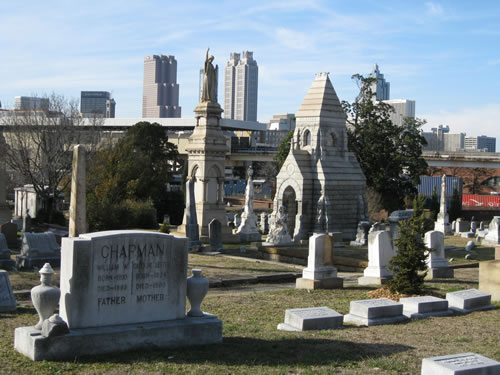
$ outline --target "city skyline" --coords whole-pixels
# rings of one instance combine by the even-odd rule
[[[268,122],[274,114],[296,112],[316,72],[328,71],[340,99],[353,101],[359,90],[350,77],[357,73],[368,75],[374,64],[378,64],[387,81],[391,83],[391,98],[404,98],[417,101],[416,116],[428,120],[425,131],[440,124],[448,125],[456,132],[497,137],[500,102],[495,83],[500,71],[500,52],[494,47],[500,38],[497,24],[500,4],[494,1],[484,1],[481,7],[466,1],[383,2],[357,1],[351,3],[324,1],[255,2],[250,8],[229,2],[209,3],[190,1],[175,5],[153,0],[155,10],[132,2],[118,2],[74,4],[58,1],[50,1],[42,4],[33,2],[27,9],[13,2],[2,3],[2,35],[10,35],[2,41],[2,58],[0,62],[0,100],[4,108],[13,106],[14,97],[57,93],[76,99],[84,89],[111,90],[118,104],[116,117],[141,117],[143,68],[143,56],[155,54],[174,55],[179,64],[177,82],[180,86],[180,107],[184,107],[183,117],[194,117],[192,112],[198,101],[198,74],[207,46],[215,57],[214,63],[223,68],[231,51],[250,50],[258,57],[259,71],[258,121]],[[222,105],[223,85],[219,85],[218,98]],[[168,23],[162,21],[165,14],[173,14]],[[102,35],[106,35],[106,43],[101,43]]]

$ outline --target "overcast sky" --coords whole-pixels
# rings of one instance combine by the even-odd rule
[[[153,0],[131,1],[102,1],[0,0],[0,99],[4,108],[13,106],[14,96],[57,93],[78,99],[82,90],[111,90],[116,101],[116,117],[141,117],[142,106],[143,56],[151,54],[174,55],[178,63],[178,79],[183,117],[191,117],[198,100],[199,70],[203,64],[206,47],[210,47],[221,72],[231,52],[252,51],[259,66],[258,120],[265,123],[276,113],[292,113],[297,110],[317,72],[328,72],[340,99],[352,101],[359,90],[350,77],[355,73],[368,74],[375,62],[391,85],[391,99],[415,99],[417,116],[427,120],[426,130],[441,124],[450,126],[452,132],[500,137],[500,0],[469,1],[461,0],[439,1],[307,1],[188,1]],[[219,100],[223,104],[223,78],[220,71]]]

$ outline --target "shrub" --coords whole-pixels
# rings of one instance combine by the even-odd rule
[[[422,291],[425,277],[427,272],[421,273],[427,269],[426,260],[427,256],[426,253],[427,249],[424,244],[422,238],[424,231],[424,219],[423,212],[424,198],[420,194],[413,202],[414,215],[408,220],[402,221],[399,225],[400,236],[395,242],[399,252],[390,260],[389,268],[393,273],[393,279],[389,281],[388,286],[392,293],[397,292],[407,294],[418,294]]]
[[[112,204],[98,204],[92,201],[88,202],[88,215],[89,231],[95,231],[126,229],[157,229],[156,210],[150,201],[142,202],[143,201],[125,200],[121,202]]]

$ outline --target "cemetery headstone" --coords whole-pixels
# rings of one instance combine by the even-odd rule
[[[415,319],[424,318],[432,316],[446,316],[454,313],[448,309],[448,302],[447,300],[431,296],[420,296],[416,297],[401,298],[399,302],[403,304],[403,314],[409,318]]]
[[[471,224],[471,226],[470,231],[474,233],[476,233],[477,227],[477,223],[476,221],[472,221]]]
[[[413,210],[400,210],[396,211],[393,211],[388,218],[390,229],[391,238],[394,240],[399,238],[399,224],[401,221],[410,219],[413,214]]]
[[[456,220],[454,220],[451,225],[452,232],[455,233],[456,231]]]
[[[214,218],[209,224],[208,226],[209,234],[209,238],[211,251],[216,252],[221,251],[223,250],[222,239],[222,230],[220,221]]]
[[[296,288],[301,289],[326,289],[343,288],[343,279],[338,277],[337,276],[337,270],[333,265],[333,238],[326,234],[315,234],[309,238],[309,246],[308,265],[303,271],[303,277],[296,280]]]
[[[428,269],[426,279],[446,278],[454,278],[454,270],[449,265],[445,257],[444,235],[442,231],[435,231],[437,230],[425,233],[425,244],[427,248],[433,250],[427,252],[427,259],[426,261]]]
[[[484,221],[480,221],[479,226],[479,230],[485,230],[485,223]]]
[[[357,325],[370,326],[375,325],[388,324],[408,320],[408,318],[403,315],[403,304],[391,300],[386,298],[382,298],[376,299],[355,301],[351,301],[349,314],[344,316],[344,322],[348,322]]]
[[[483,261],[479,263],[479,290],[491,294],[491,301],[500,301],[500,259],[496,259],[489,261]],[[500,247],[497,246],[498,250],[500,250]]]
[[[456,222],[456,229],[455,233],[459,233],[459,234],[470,231],[470,224],[468,221],[462,220],[460,217]]]
[[[260,216],[260,229],[263,234],[267,234],[269,232],[269,228],[268,215],[266,212],[262,212]]]
[[[8,247],[11,249],[17,248],[18,246],[18,241],[17,236],[18,228],[16,224],[11,222],[10,222],[0,225],[0,232],[5,236],[7,243]]]
[[[469,252],[472,251],[475,246],[475,245],[474,241],[470,240],[472,241],[468,241],[466,245],[465,250]]]
[[[380,285],[385,283],[392,278],[392,272],[387,267],[391,258],[395,255],[395,252],[391,242],[390,234],[386,231],[376,231],[369,234],[368,239],[368,260],[369,258],[368,266],[364,271],[364,276],[358,279],[358,283],[361,285]]]
[[[490,309],[495,307],[491,304],[491,294],[486,293],[475,289],[470,289],[454,292],[450,292],[446,294],[446,299],[448,302],[449,308],[456,312],[463,313],[468,313],[473,311]]]
[[[16,301],[12,289],[9,277],[8,276],[8,272],[4,270],[0,270],[0,312],[8,312],[16,310]]]
[[[11,259],[11,251],[8,247],[8,245],[5,237],[4,234],[0,233],[0,270],[1,268],[5,269],[9,269],[9,270],[15,266],[15,261]]]
[[[370,222],[366,221],[362,221],[358,223],[356,238],[355,240],[350,242],[351,247],[352,246],[364,246],[367,244],[368,240],[368,232],[370,229]]]
[[[500,239],[500,216],[495,216],[491,221],[488,226],[488,232],[483,241],[483,243],[495,246],[500,243],[499,241]]]
[[[478,354],[469,352],[470,353],[465,353],[448,355],[428,358],[423,359],[422,364],[421,375],[470,375],[479,374],[500,374],[500,362],[491,359]]]
[[[315,307],[313,308],[307,308],[287,309],[285,313],[285,319],[284,323],[280,323],[277,328],[280,330],[294,331],[318,330],[339,328],[343,326],[343,315],[327,307]]]
[[[187,270],[188,239],[161,233],[138,231],[110,231],[84,234],[74,238],[63,238],[60,281],[61,293],[59,312],[62,320],[66,322],[71,332],[67,335],[45,338],[33,327],[19,327],[15,333],[15,349],[34,360],[59,360],[80,356],[152,348],[165,348],[218,343],[222,341],[222,322],[213,315],[205,314],[201,317],[186,316]]]
[[[60,263],[60,255],[61,257],[60,247],[57,243],[55,235],[51,232],[39,233],[31,233],[25,232],[22,236],[22,242],[20,255],[16,256],[16,264],[18,268],[30,268],[34,266],[41,267],[47,262],[55,265]]]

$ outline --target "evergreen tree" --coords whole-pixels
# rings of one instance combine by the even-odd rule
[[[283,140],[278,147],[278,150],[277,154],[274,159],[278,164],[278,171],[280,170],[286,159],[289,153],[291,145],[291,143],[294,133],[292,129],[286,136]]]
[[[406,118],[404,124],[400,126],[393,124],[390,118],[394,110],[390,104],[374,100],[374,93],[371,88],[376,78],[366,78],[358,74],[351,77],[356,80],[360,89],[360,94],[352,104],[343,100],[342,105],[348,117],[348,139],[349,149],[354,152],[366,178],[366,186],[379,194],[383,208],[390,212],[404,207],[404,198],[417,192],[416,186],[420,183],[420,175],[427,175],[427,164],[422,155],[422,146],[426,144],[425,138],[421,134],[420,128],[425,124],[424,120],[413,118]]]
[[[430,207],[429,207],[432,214],[432,217],[433,221],[436,221],[440,210],[440,202],[437,194],[437,190],[436,186],[434,186],[433,193],[431,198]]]
[[[457,188],[455,186],[450,204],[450,208],[448,213],[450,222],[454,221],[455,220],[461,216],[462,207],[461,202],[461,197],[459,193]]]
[[[389,281],[388,286],[392,293],[397,292],[407,294],[418,294],[422,291],[425,277],[427,272],[420,272],[427,270],[426,259],[427,258],[426,251],[428,250],[423,242],[422,238],[424,230],[424,217],[423,213],[424,199],[422,195],[420,195],[414,199],[414,215],[408,220],[402,221],[399,226],[400,237],[394,242],[398,249],[397,254],[389,261],[389,268],[393,273],[393,279]]]

